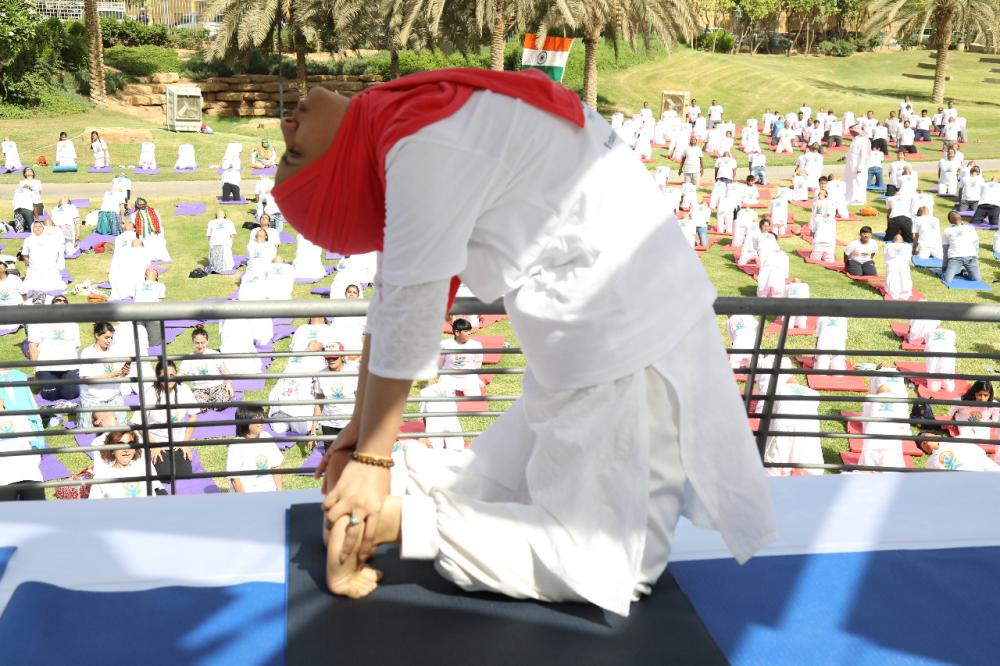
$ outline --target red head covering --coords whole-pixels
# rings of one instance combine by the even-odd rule
[[[528,70],[518,73],[456,68],[413,74],[374,87],[352,98],[342,123],[329,149],[324,155],[273,190],[275,200],[285,218],[308,239],[326,249],[347,255],[382,250],[385,219],[385,157],[395,143],[428,125],[448,117],[460,109],[475,91],[484,89],[517,98],[583,127],[584,121],[582,106],[576,94],[553,81],[537,70]]]

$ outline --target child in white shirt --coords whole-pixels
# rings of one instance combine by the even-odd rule
[[[226,470],[230,472],[255,471],[262,472],[280,467],[284,457],[268,433],[264,431],[264,412],[259,406],[239,407],[236,413],[236,437],[245,441],[228,445]],[[232,488],[236,493],[279,491],[283,489],[283,477],[279,474],[262,474],[253,475],[241,475],[229,477]]]

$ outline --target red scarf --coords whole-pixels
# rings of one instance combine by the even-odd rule
[[[155,209],[147,205],[145,208],[136,208],[136,215],[141,223],[136,225],[136,232],[139,237],[143,237],[148,232],[154,234],[161,234],[161,224]]]
[[[583,127],[584,121],[583,109],[577,95],[536,70],[509,72],[456,68],[412,74],[374,87],[352,98],[340,127],[329,149],[324,155],[273,190],[273,196],[284,217],[306,238],[328,250],[346,255],[382,251],[385,225],[385,157],[398,141],[458,111],[476,90],[486,90],[516,98]],[[459,282],[453,278],[449,302],[450,307]]]

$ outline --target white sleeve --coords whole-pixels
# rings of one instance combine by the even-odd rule
[[[442,323],[450,284],[450,277],[429,282],[402,287],[378,281],[369,309],[367,320],[367,331],[371,338],[370,356],[368,362],[369,372],[380,377],[396,379],[427,379],[437,375]]]

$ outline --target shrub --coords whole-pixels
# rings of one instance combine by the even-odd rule
[[[5,103],[0,102],[0,119],[8,120],[59,117],[81,114],[85,112],[90,108],[86,101],[77,95],[49,88],[42,93],[39,103],[34,106],[24,106]],[[28,159],[27,155],[22,155],[23,159]]]
[[[202,48],[210,35],[206,29],[178,28],[169,28],[167,34],[166,45],[175,48],[193,50],[197,50]]]
[[[712,31],[702,33],[695,38],[694,43],[695,48],[701,50],[713,51],[721,53],[728,53],[732,51],[736,41],[734,36],[724,29],[717,29]]]
[[[131,18],[119,19],[108,17],[102,17],[100,21],[102,34],[102,42],[106,49],[117,45],[138,47],[147,46],[165,46],[168,42],[168,32],[166,26],[156,25],[146,25]]]
[[[107,95],[113,95],[129,83],[131,77],[121,72],[109,71],[105,70],[105,90]],[[75,91],[84,96],[89,96],[90,92],[90,75],[88,70],[81,70],[73,73],[72,77]]]
[[[858,46],[854,41],[847,39],[834,39],[832,40],[825,40],[819,43],[816,47],[816,51],[822,55],[840,57],[845,57],[854,53],[858,50]]]
[[[140,46],[136,47],[124,46],[116,46],[105,50],[105,60],[106,64],[132,76],[148,76],[157,72],[178,72],[181,68],[181,63],[176,53],[173,49],[156,46]]]

